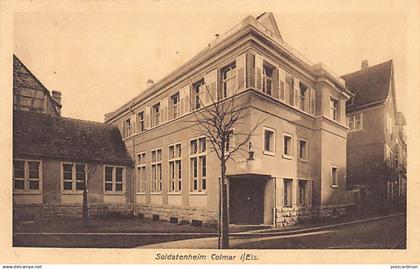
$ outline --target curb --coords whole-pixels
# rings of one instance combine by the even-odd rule
[[[265,236],[285,235],[289,235],[323,230],[326,229],[350,225],[378,220],[400,216],[404,216],[404,213],[395,214],[371,218],[340,223],[323,226],[312,227],[288,231],[283,231],[278,227],[278,231],[268,232],[261,232],[266,230],[258,230],[235,233],[231,233],[230,236],[237,237]],[[100,233],[91,232],[83,233],[79,232],[71,233],[51,232],[53,233],[43,232],[38,233],[36,232],[18,232],[13,234],[13,236],[26,235],[56,236],[64,235],[65,236],[69,235],[76,236],[109,236],[192,236],[217,237],[218,233],[158,233],[138,232],[115,233],[99,232]]]
[[[397,213],[399,214],[394,214],[390,215],[377,217],[366,219],[356,220],[347,222],[328,225],[324,226],[312,227],[289,231],[281,231],[280,227],[277,232],[261,232],[264,230],[256,231],[249,231],[241,233],[237,233],[235,234],[236,236],[240,235],[244,236],[253,235],[260,235],[264,236],[267,235],[271,236],[276,235],[288,235],[309,232],[320,231],[326,229],[356,224],[374,221],[384,219],[400,216],[404,216],[406,214],[402,213]]]

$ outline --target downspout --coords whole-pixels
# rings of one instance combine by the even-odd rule
[[[132,154],[134,162],[133,161],[132,167],[133,165],[132,174],[132,190],[133,194],[132,205],[132,215],[136,214],[135,213],[136,197],[135,175],[137,171],[136,170],[135,159],[136,161],[135,154],[135,136],[133,137],[132,146]]]
[[[273,216],[273,224],[274,228],[276,226],[277,212],[276,208],[277,200],[277,194],[276,181],[277,183],[276,177],[272,177],[274,181],[274,199]]]

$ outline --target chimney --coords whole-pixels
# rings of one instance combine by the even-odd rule
[[[52,90],[51,95],[52,99],[56,101],[58,103],[58,107],[57,105],[56,108],[58,112],[58,113],[61,117],[61,110],[62,104],[61,106],[62,93],[60,91]]]
[[[155,82],[151,79],[148,79],[147,82],[147,86],[148,88],[152,86],[154,83]]]
[[[361,63],[361,70],[367,69],[369,65],[368,64],[368,60],[363,60]]]

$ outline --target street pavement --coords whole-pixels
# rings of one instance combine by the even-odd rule
[[[391,217],[378,219],[345,225],[334,225],[328,226],[323,229],[318,229],[314,230],[308,229],[292,234],[283,234],[279,231],[278,235],[274,232],[267,234],[262,233],[248,234],[241,236],[230,237],[230,248],[235,249],[390,249],[395,248],[404,249],[406,246],[406,215],[400,215]],[[217,248],[217,238],[212,237],[210,238],[199,238],[187,240],[182,240],[142,246],[141,248],[172,249],[179,249],[183,248],[192,249],[212,249]]]

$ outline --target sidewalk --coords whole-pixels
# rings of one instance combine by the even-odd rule
[[[320,226],[314,226],[282,228],[265,229],[248,231],[235,233],[230,233],[230,242],[232,246],[243,242],[252,238],[253,241],[263,240],[268,237],[283,238],[326,233],[326,230],[339,227],[361,223],[369,222],[398,216],[402,216],[405,214],[401,213],[399,214],[395,214],[350,221]],[[142,246],[138,248],[157,249],[213,249],[217,248],[218,242],[217,237],[209,237],[205,238],[200,238],[185,240],[181,240]]]

